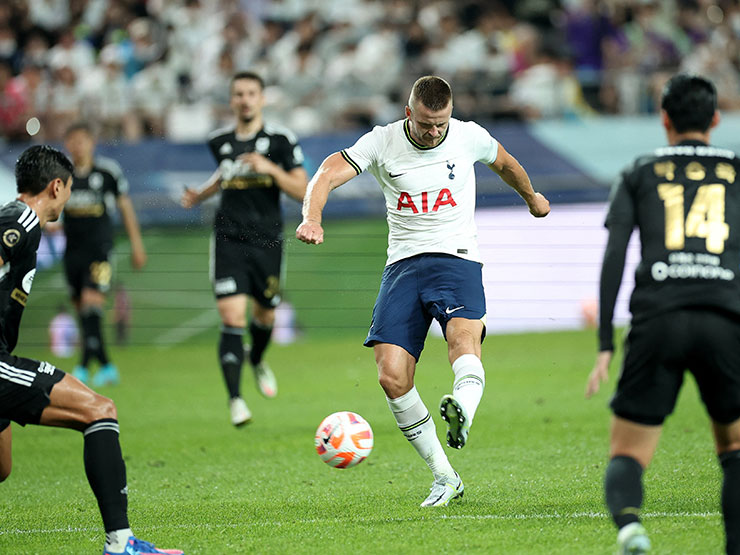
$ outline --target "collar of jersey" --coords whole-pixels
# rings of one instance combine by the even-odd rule
[[[404,121],[404,132],[406,137],[411,144],[416,148],[422,150],[430,150],[435,148],[441,145],[445,140],[447,136],[449,129],[449,124],[442,139],[437,145],[432,146],[428,146],[422,145],[413,139],[410,130],[410,123],[407,117]]]
[[[676,145],[679,146],[709,146],[708,144],[703,141],[695,139],[687,139],[681,141]]]

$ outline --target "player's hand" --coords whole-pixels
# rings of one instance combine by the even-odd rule
[[[274,163],[264,156],[255,152],[250,152],[239,156],[239,159],[243,161],[249,165],[255,173],[266,174],[272,174],[277,166]]]
[[[531,214],[535,217],[539,218],[544,217],[548,215],[550,211],[550,204],[546,197],[540,193],[535,193],[535,196],[531,203],[528,204],[529,210]]]
[[[185,187],[183,194],[181,198],[180,203],[183,208],[189,209],[198,204],[198,192],[192,189]]]
[[[608,381],[608,372],[609,366],[613,353],[612,351],[602,351],[598,353],[595,364],[588,378],[585,394],[586,398],[589,398],[598,392],[601,384],[602,383]]]
[[[320,223],[310,220],[304,220],[298,227],[296,231],[296,238],[308,244],[319,244],[323,243],[324,233],[323,229]]]
[[[136,270],[140,270],[145,266],[147,261],[147,257],[146,252],[142,249],[133,249],[131,253],[131,263],[132,267]]]

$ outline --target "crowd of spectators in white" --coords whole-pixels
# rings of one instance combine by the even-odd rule
[[[722,110],[740,109],[740,0],[60,0],[4,0],[0,4],[0,138],[28,141],[31,117],[41,123],[36,139],[58,140],[68,124],[83,117],[98,126],[103,139],[135,141],[148,136],[197,141],[210,130],[228,121],[228,82],[237,70],[254,70],[267,81],[268,112],[303,136],[390,121],[399,116],[411,83],[420,75],[434,73],[450,79],[455,93],[455,116],[464,119],[499,119],[578,118],[597,113],[630,114],[655,112],[657,95],[667,76],[679,70],[703,74],[717,83]]]

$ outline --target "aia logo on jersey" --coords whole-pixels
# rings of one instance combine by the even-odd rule
[[[431,210],[429,210],[429,193],[425,191],[418,196],[416,203],[410,193],[406,192],[401,192],[398,199],[397,206],[397,210],[401,211],[406,208],[410,209],[415,214],[422,213],[437,212],[442,206],[447,205],[455,207],[456,203],[449,189],[443,187],[439,192]],[[418,209],[420,205],[421,210]]]

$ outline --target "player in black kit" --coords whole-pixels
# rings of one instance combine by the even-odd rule
[[[701,77],[679,74],[668,81],[662,95],[662,120],[670,145],[638,159],[621,174],[612,191],[606,223],[609,234],[601,275],[600,296],[600,350],[587,384],[586,396],[592,396],[607,377],[613,350],[612,315],[622,276],[627,244],[634,227],[639,229],[642,251],[630,304],[632,323],[626,340],[623,365],[611,406],[614,414],[611,427],[610,458],[605,477],[606,503],[618,528],[619,553],[645,553],[651,546],[638,514],[642,503],[642,475],[657,447],[664,419],[672,412],[687,368],[694,376],[712,423],[717,454],[724,474],[722,501],[728,554],[740,555],[740,180],[740,161],[732,151],[709,146],[710,132],[720,121],[714,84]]]
[[[106,350],[102,331],[103,311],[107,293],[110,289],[112,274],[110,259],[114,236],[110,212],[117,207],[131,243],[131,263],[134,269],[141,269],[146,262],[146,256],[136,215],[128,193],[128,183],[119,166],[114,160],[94,155],[95,143],[91,128],[84,121],[70,126],[65,135],[65,147],[71,155],[75,170],[71,197],[64,211],[63,220],[66,243],[64,258],[64,268],[72,299],[78,314],[83,334],[81,359],[73,374],[83,382],[88,382],[90,360],[97,359],[101,367],[92,380],[94,386],[113,385],[119,382],[118,370],[110,361]]]
[[[0,481],[7,479],[11,470],[12,421],[22,425],[33,424],[74,429],[83,433],[85,473],[99,506],[106,533],[104,555],[122,554],[137,555],[164,553],[181,554],[179,550],[163,551],[133,536],[128,523],[126,474],[119,441],[119,428],[116,408],[113,401],[97,394],[77,379],[46,362],[18,357],[11,354],[17,343],[21,318],[31,290],[36,267],[36,254],[41,236],[41,229],[47,222],[56,221],[71,194],[73,166],[61,152],[48,146],[35,146],[26,150],[17,161],[15,170],[18,198],[0,207]]]
[[[267,398],[277,395],[277,385],[274,375],[262,358],[270,339],[275,316],[275,307],[280,303],[280,273],[282,253],[282,217],[280,203],[281,192],[301,202],[306,191],[307,175],[302,165],[303,154],[293,134],[286,130],[263,122],[264,82],[256,73],[242,72],[232,77],[230,105],[236,119],[236,128],[214,132],[208,144],[219,167],[199,190],[186,189],[181,202],[187,209],[221,191],[221,201],[215,217],[213,242],[211,248],[211,279],[222,324],[219,346],[219,360],[230,399],[231,422],[238,427],[250,421],[252,415],[240,393],[241,368],[244,358],[248,357],[259,389]],[[249,327],[251,345],[245,349],[242,339],[246,326],[247,295],[253,299]]]

